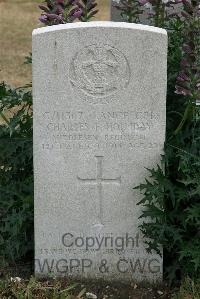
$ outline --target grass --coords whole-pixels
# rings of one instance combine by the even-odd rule
[[[31,34],[33,29],[41,26],[38,18],[40,14],[40,11],[37,4],[42,2],[42,0],[0,0],[0,11],[1,15],[0,20],[0,82],[3,81],[14,86],[21,86],[31,81],[31,67],[28,65],[24,65],[25,58],[31,51]],[[96,20],[109,20],[109,0],[98,0],[99,4],[99,13],[96,18]]]
[[[200,280],[195,283],[193,280],[188,277],[182,282],[182,286],[181,284],[179,291],[176,292],[172,297],[172,299],[200,299]]]
[[[65,278],[55,279],[53,278],[38,280],[32,276],[28,279],[22,279],[18,277],[8,277],[0,280],[0,298],[3,299],[81,299],[92,298],[91,294],[98,299],[171,299],[200,299],[200,281],[195,282],[189,278],[185,279],[179,289],[170,290],[166,287],[143,287],[134,283],[128,285],[124,285],[121,283],[110,283],[90,281],[75,282],[75,283]]]
[[[72,299],[85,299],[89,298],[106,299],[156,299],[160,298],[165,299],[170,299],[170,296],[167,290],[158,291],[158,289],[154,288],[147,288],[141,287],[135,284],[131,285],[124,285],[121,283],[115,283],[111,284],[103,282],[96,283],[95,281],[85,282],[72,282],[66,278],[42,280],[36,280],[33,276],[28,280],[18,278],[17,276],[13,278],[8,278],[0,281],[0,298],[3,299]]]
[[[0,298],[3,299],[10,298],[23,299],[27,298],[28,299],[36,298],[40,299],[51,299],[49,298],[56,299],[75,299],[75,298],[79,299],[83,298],[82,295],[84,295],[86,290],[84,288],[79,292],[75,289],[77,284],[69,284],[65,281],[60,280],[44,281],[38,281],[33,277],[30,278],[30,280],[24,280],[17,277],[15,278],[5,279],[0,282]]]

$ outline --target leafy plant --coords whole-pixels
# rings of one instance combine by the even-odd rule
[[[144,9],[148,11],[151,24],[162,27],[168,30],[169,41],[168,62],[167,119],[167,129],[166,142],[164,152],[162,159],[162,165],[158,166],[154,169],[149,169],[150,178],[136,188],[140,190],[143,195],[143,199],[139,203],[143,209],[141,217],[144,220],[140,227],[144,235],[147,239],[146,243],[148,252],[154,250],[158,252],[161,244],[164,250],[164,262],[166,275],[171,281],[184,275],[189,275],[197,278],[200,274],[200,233],[199,229],[200,221],[200,136],[200,112],[199,107],[195,104],[199,101],[200,83],[200,42],[199,38],[200,22],[200,14],[199,1],[195,0],[168,1],[158,0],[141,0],[140,2]],[[171,14],[169,7],[182,2],[182,8],[176,13]],[[121,5],[125,5],[129,1],[121,1]],[[127,20],[129,15],[127,12]],[[122,10],[123,13],[127,11]]]
[[[195,282],[191,279],[188,277],[186,277],[182,283],[179,291],[173,294],[172,299],[200,299],[200,281]]]
[[[15,261],[24,256],[29,252],[33,250],[33,188],[32,133],[32,95],[29,87],[13,89],[2,83],[0,85],[0,208],[0,250],[1,262],[10,261]]]
[[[183,57],[180,64],[180,70],[179,74],[177,78],[176,93],[186,96],[186,105],[184,113],[181,121],[175,132],[177,134],[181,129],[184,125],[186,121],[190,120],[195,112],[196,103],[200,102],[200,33],[200,12],[199,1],[195,0],[190,1],[184,0],[183,3],[183,8],[182,15],[184,18],[183,42],[182,49]]]
[[[199,140],[200,132],[200,124],[198,120],[193,128],[191,125],[181,136],[182,140],[177,147],[177,143],[166,143],[165,150],[165,156],[163,156],[163,164],[166,168],[158,166],[157,168],[149,170],[151,180],[146,179],[146,182],[137,188],[145,195],[139,204],[143,205],[144,209],[141,218],[148,219],[147,221],[144,221],[140,227],[144,235],[151,239],[146,242],[149,251],[156,250],[158,253],[160,243],[164,249],[164,258],[167,277],[171,280],[180,275],[189,275],[192,277],[198,277],[200,274],[200,233],[199,229],[200,221],[200,205],[199,201],[200,195],[200,160],[199,156],[200,150]]]
[[[39,8],[43,11],[39,19],[40,21],[46,25],[55,25],[73,22],[76,19],[82,14],[82,12],[76,5],[76,1],[70,0],[45,0],[46,4],[47,5],[43,5],[43,4],[39,5]]]
[[[143,12],[142,8],[140,4],[139,0],[121,0],[120,2],[114,5],[121,13],[122,18],[125,18],[128,22],[132,23],[132,22],[136,23],[140,23],[140,16]]]
[[[96,0],[80,0],[82,1],[77,1],[77,5],[82,12],[81,16],[79,18],[82,22],[86,22],[91,20],[98,12],[97,8],[96,10],[97,4]]]

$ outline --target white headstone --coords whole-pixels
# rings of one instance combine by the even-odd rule
[[[33,33],[33,85],[34,107],[34,154],[35,200],[35,271],[37,275],[47,275],[50,271],[57,275],[127,281],[131,280],[140,281],[144,280],[153,281],[162,279],[162,258],[155,254],[147,254],[138,226],[141,209],[136,203],[142,198],[138,191],[132,189],[142,182],[148,174],[147,168],[152,168],[159,163],[165,137],[165,127],[167,55],[167,35],[165,30],[147,26],[123,23],[101,22],[92,22],[61,25],[37,29]]]

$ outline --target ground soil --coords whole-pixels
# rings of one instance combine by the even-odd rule
[[[87,280],[79,281],[70,280],[66,278],[63,278],[58,280],[60,281],[63,289],[65,289],[67,286],[77,284],[73,292],[75,296],[85,288],[87,293],[91,293],[97,296],[98,299],[159,299],[170,299],[172,295],[172,292],[164,281],[161,285],[154,286],[145,284],[138,283],[134,281],[126,284],[120,282],[116,282],[108,283],[104,281]],[[7,268],[0,273],[0,279],[12,277],[19,277],[28,282],[30,278],[33,274],[33,265],[29,263],[26,264],[22,263],[23,264],[18,263],[17,265]],[[52,279],[40,279],[43,287],[51,287],[56,282]]]

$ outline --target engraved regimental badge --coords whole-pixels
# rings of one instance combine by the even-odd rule
[[[111,46],[107,45],[98,45],[94,44],[96,45],[91,45],[84,48],[76,54],[71,63],[70,68],[70,80],[72,85],[87,96],[85,99],[89,98],[89,102],[94,104],[103,102],[103,98],[105,98],[111,95],[124,88],[128,85],[130,76],[130,71],[127,59],[119,50]]]

